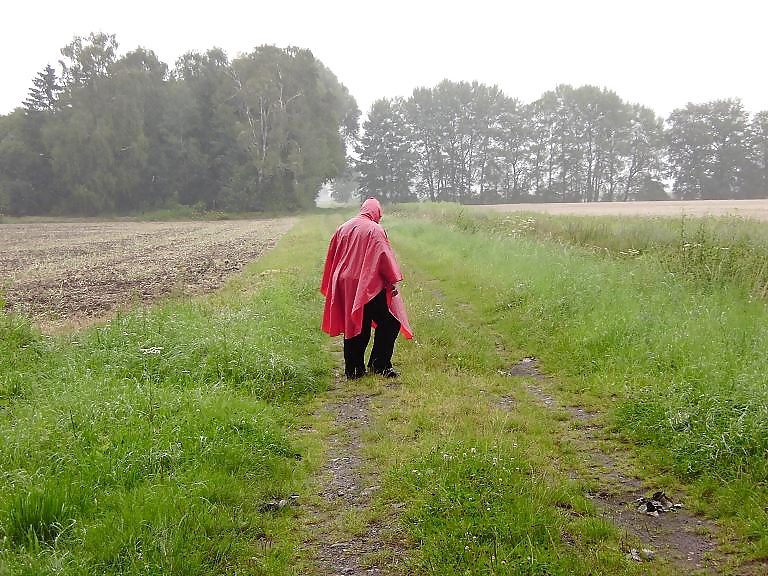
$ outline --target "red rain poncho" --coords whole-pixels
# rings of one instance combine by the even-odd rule
[[[343,333],[346,340],[359,335],[362,329],[363,307],[383,289],[393,286],[403,278],[385,231],[378,223],[381,217],[381,208],[377,199],[369,198],[363,204],[359,214],[339,227],[330,241],[320,292],[326,297],[322,326],[322,330],[333,336]],[[401,333],[408,339],[413,338],[400,294],[393,296],[390,288],[386,292],[388,308],[401,325]]]

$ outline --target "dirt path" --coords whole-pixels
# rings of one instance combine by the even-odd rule
[[[656,491],[663,491],[665,487],[649,487],[629,470],[615,441],[608,437],[599,420],[599,416],[576,406],[562,406],[551,393],[552,382],[540,369],[535,358],[525,358],[507,370],[509,376],[527,378],[526,389],[535,401],[548,409],[565,415],[563,434],[583,464],[579,469],[566,471],[575,479],[592,480],[600,487],[589,495],[602,514],[620,529],[625,531],[640,542],[636,552],[636,561],[653,562],[656,558],[669,563],[685,573],[704,574],[718,574],[726,560],[717,550],[717,526],[708,520],[694,516],[683,508],[651,515],[638,511],[637,499],[651,497]],[[681,494],[667,494],[675,502],[684,502],[685,496]],[[644,549],[651,552],[643,554]]]
[[[305,550],[311,559],[309,573],[317,576],[348,575],[356,576],[397,574],[405,549],[393,538],[393,528],[386,518],[370,519],[372,499],[380,487],[378,473],[364,465],[364,435],[369,426],[372,396],[369,390],[371,375],[351,383],[343,377],[343,369],[340,365],[335,371],[335,386],[327,395],[321,410],[332,415],[334,428],[326,443],[325,463],[320,474],[317,492],[319,503],[311,507],[306,529],[309,538],[305,545]],[[322,418],[323,414],[316,414],[316,418]]]

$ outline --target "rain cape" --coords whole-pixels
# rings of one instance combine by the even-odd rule
[[[408,339],[413,338],[402,299],[399,293],[393,297],[391,288],[403,278],[385,231],[380,225],[381,208],[377,200],[370,198],[364,202],[358,215],[341,225],[336,231],[330,242],[321,285],[321,292],[326,298],[322,326],[322,330],[333,336],[343,333],[346,340],[359,335],[362,329],[363,307],[381,291],[386,288],[388,309],[401,324],[400,332]]]

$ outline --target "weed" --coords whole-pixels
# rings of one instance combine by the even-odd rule
[[[518,236],[500,236],[496,228],[447,232],[444,224],[431,225],[423,219],[396,222],[390,232],[396,248],[411,265],[440,282],[446,298],[471,304],[477,329],[492,330],[507,349],[520,349],[539,358],[549,373],[557,376],[564,391],[574,395],[574,401],[606,409],[613,426],[660,468],[696,485],[716,485],[731,518],[737,509],[741,526],[768,526],[768,516],[759,506],[743,507],[744,501],[768,502],[764,486],[768,476],[766,435],[768,398],[764,384],[768,345],[768,312],[763,304],[725,279],[725,272],[693,278],[713,262],[708,251],[689,257],[690,274],[671,274],[669,266],[658,262],[662,252],[646,250],[639,257],[609,257],[563,243]],[[428,349],[440,354],[445,346],[455,346],[456,335],[445,336],[427,313],[434,334],[424,337]],[[711,229],[685,231],[685,238],[698,237],[698,243],[711,247]],[[464,356],[481,353],[469,340],[459,353]],[[768,546],[768,538],[755,543],[756,554]],[[680,236],[670,235],[670,245],[678,246]],[[422,331],[417,318],[413,323],[417,335]]]

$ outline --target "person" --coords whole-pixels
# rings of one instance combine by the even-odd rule
[[[363,203],[358,215],[339,226],[330,241],[320,290],[326,298],[321,328],[332,337],[344,333],[345,374],[348,380],[366,375],[364,356],[370,339],[372,325],[375,329],[374,341],[367,366],[370,371],[388,377],[400,376],[392,365],[392,357],[398,332],[408,339],[413,337],[401,297],[396,287],[403,277],[385,231],[379,223],[382,216],[381,204],[374,198],[369,198]]]

